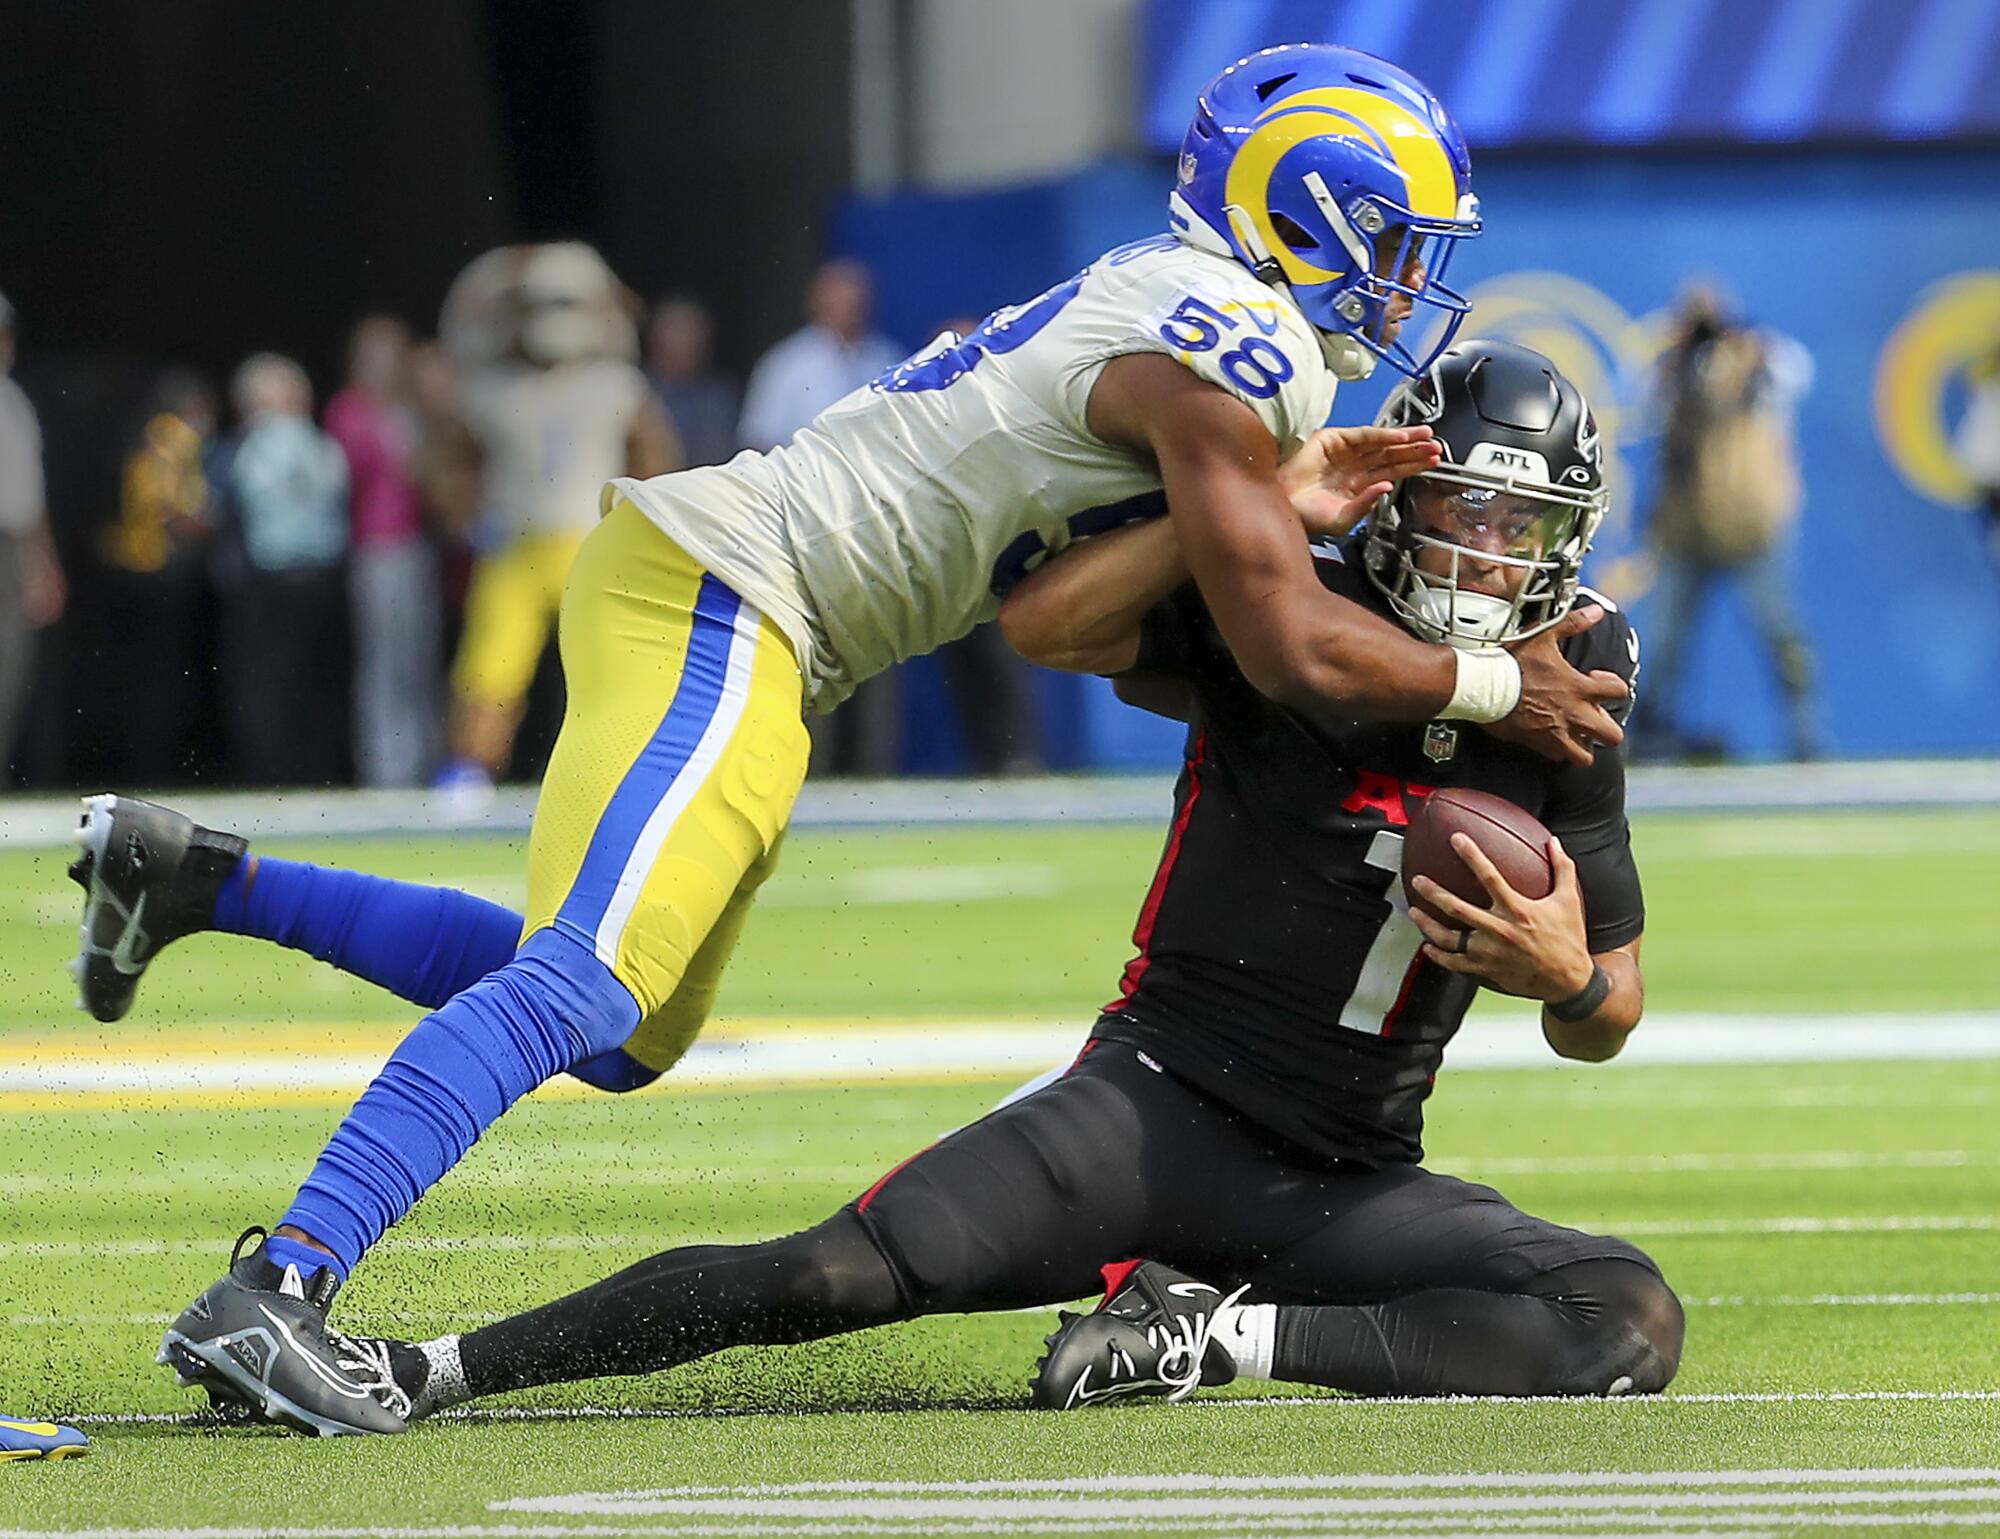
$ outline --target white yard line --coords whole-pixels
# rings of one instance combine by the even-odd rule
[[[915,1529],[906,1522],[836,1519],[815,1521],[688,1523],[535,1525],[507,1523],[421,1527],[325,1527],[185,1528],[0,1529],[0,1539],[253,1539],[476,1539],[561,1539],[565,1536],[760,1536],[987,1533],[998,1514],[971,1519],[934,1521]],[[1406,1534],[1448,1539],[1456,1535],[1507,1533],[1514,1539],[1632,1539],[1645,1534],[1673,1535],[1677,1539],[1759,1539],[1777,1532],[1769,1528],[1715,1527],[1709,1517],[1663,1515],[1641,1510],[1628,1514],[1614,1512],[1522,1518],[1493,1515],[1469,1531],[1460,1518],[1394,1515],[1361,1516],[1336,1528],[1319,1517],[1263,1516],[1255,1526],[1203,1523],[1200,1532],[1208,1536],[1253,1536],[1276,1531],[1328,1539],[1366,1539],[1379,1535]],[[1102,1532],[1157,1532],[1156,1518],[1065,1518],[1005,1522],[1004,1532],[1083,1535]],[[1585,1530],[1608,1521],[1636,1522],[1642,1526],[1600,1533]],[[1989,1520],[1994,1513],[1974,1514],[1966,1519]],[[1956,1523],[1958,1514],[1940,1519]]]
[[[803,788],[791,820],[796,829],[947,824],[1084,826],[1108,823],[1159,824],[1170,814],[1173,771],[1153,773],[1040,777],[998,781],[920,780],[813,782]],[[1778,827],[1799,813],[1863,807],[1979,807],[2000,804],[2000,762],[1956,758],[1702,767],[1642,766],[1631,772],[1627,800],[1633,811],[1787,811]],[[175,793],[173,805],[202,822],[255,837],[351,837],[391,834],[437,839],[449,835],[526,833],[534,809],[534,788],[502,787],[490,811],[475,824],[447,819],[436,796],[422,791]],[[64,844],[77,816],[76,795],[8,797],[0,809],[0,847],[45,848]],[[1856,822],[1826,818],[1843,836]]]
[[[1519,1495],[1487,1490],[1474,1495],[1314,1496],[1252,1496],[1239,1491],[1220,1496],[1026,1495],[1008,1498],[925,1495],[849,1498],[750,1495],[682,1496],[635,1493],[592,1493],[508,1500],[491,1505],[497,1511],[588,1516],[657,1516],[815,1519],[854,1516],[921,1521],[964,1519],[1164,1519],[1239,1522],[1252,1518],[1397,1516],[1432,1517],[1522,1513],[1542,1519],[1556,1512],[1608,1514],[1654,1503],[1682,1513],[1756,1513],[1760,1509],[1801,1509],[1913,1503],[2000,1503],[2000,1480],[1971,1485],[1927,1487],[1917,1493],[1906,1488],[1857,1486],[1840,1490],[1744,1491],[1689,1490],[1663,1484],[1626,1491],[1591,1493],[1545,1489]]]
[[[1072,1059],[1085,1034],[1081,1025],[958,1021],[885,1024],[877,1027],[796,1027],[709,1036],[696,1043],[663,1088],[884,1082],[907,1076],[1026,1077]],[[208,1045],[157,1050],[151,1057],[126,1058],[66,1049],[59,1038],[0,1044],[0,1110],[15,1096],[42,1112],[67,1097],[211,1095],[255,1103],[264,1093],[358,1093],[380,1068],[380,1052],[235,1051]],[[2000,1012],[1962,1014],[1822,1016],[1671,1014],[1650,1017],[1620,1059],[1624,1065],[1701,1065],[1726,1063],[2000,1059]],[[1447,1070],[1534,1068],[1571,1073],[1602,1072],[1553,1057],[1531,1019],[1494,1013],[1474,1020],[1448,1050]]]
[[[2000,1292],[1959,1292],[1955,1293],[1928,1293],[1824,1295],[1722,1296],[1682,1299],[1684,1305],[1702,1307],[1878,1307],[2000,1305]]]
[[[1923,1150],[1917,1151],[1806,1151],[1759,1154],[1727,1153],[1679,1153],[1630,1156],[1472,1157],[1457,1159],[1447,1155],[1438,1156],[1433,1163],[1461,1175],[1624,1174],[1724,1173],[1765,1171],[1974,1168],[2000,1165],[2000,1151]]]
[[[2000,1292],[1929,1293],[1826,1295],[1737,1295],[1682,1298],[1685,1307],[1714,1308],[1986,1307],[2000,1305]],[[163,1313],[100,1314],[20,1313],[0,1317],[10,1329],[130,1327],[152,1327],[168,1325],[175,1316]],[[504,1311],[424,1309],[423,1320],[475,1327],[509,1317]],[[393,1333],[409,1316],[363,1308],[342,1317],[349,1327]],[[1048,1314],[1055,1306],[1008,1311],[1023,1314]]]
[[[1590,1220],[1588,1226],[1594,1230],[1635,1237],[1688,1236],[1867,1234],[1907,1232],[1982,1232],[2000,1229],[2000,1216],[1983,1215],[1916,1215],[1848,1217],[1787,1216],[1758,1219],[1679,1220],[1623,1219]]]
[[[1736,1220],[1589,1220],[1591,1230],[1627,1236],[1813,1235],[1919,1232],[1986,1232],[2000,1229],[2000,1217],[1989,1215],[1895,1215],[1862,1217],[1789,1216]],[[520,1235],[416,1235],[390,1238],[381,1246],[381,1253],[654,1251],[695,1243],[735,1244],[754,1243],[770,1236],[761,1232],[708,1233],[665,1231],[650,1233]],[[213,1236],[172,1240],[138,1239],[96,1240],[16,1240],[0,1242],[0,1259],[99,1256],[143,1256],[229,1250],[233,1237]]]
[[[789,1482],[732,1486],[687,1485],[644,1488],[615,1493],[619,1498],[720,1495],[1060,1493],[1171,1491],[1576,1489],[1645,1486],[1697,1489],[1752,1486],[1992,1483],[2000,1480],[2000,1468],[1926,1467],[1789,1468],[1635,1471],[1380,1473],[1296,1475],[1096,1475],[1052,1478],[903,1481],[846,1480]],[[490,1511],[532,1511],[541,1498],[499,1500],[488,1504]]]
[[[1888,1403],[1932,1404],[2000,1402],[2000,1389],[1971,1390],[1878,1390],[1680,1393],[1615,1398],[1438,1396],[1373,1399],[1333,1396],[1276,1395],[1188,1401],[1190,1408],[1214,1412],[1237,1411],[1261,1407],[1316,1407],[1330,1414],[1357,1414],[1429,1406],[1478,1406],[1500,1409],[1566,1407],[1598,1412],[1607,1407],[1640,1407],[1755,1404]],[[742,1408],[670,1409],[602,1406],[556,1407],[460,1408],[440,1413],[435,1420],[476,1422],[663,1421],[757,1416],[770,1413]],[[81,1413],[67,1419],[78,1426],[191,1424],[202,1419],[188,1413],[111,1413]]]
[[[1608,1156],[1459,1158],[1446,1154],[1429,1162],[1432,1168],[1473,1179],[1537,1175],[1668,1175],[1706,1173],[1921,1169],[1982,1169],[2000,1166],[2000,1152],[1951,1151],[1813,1152],[1767,1155],[1689,1154],[1612,1157]],[[860,1191],[882,1172],[880,1163],[806,1165],[751,1156],[738,1161],[714,1160],[700,1167],[630,1165],[630,1149],[620,1149],[602,1165],[571,1157],[573,1150],[537,1151],[532,1163],[516,1155],[462,1169],[456,1178],[473,1190],[542,1190],[562,1168],[584,1168],[593,1189],[667,1190],[683,1187],[707,1188],[724,1179],[743,1189],[765,1185],[851,1185]],[[0,1172],[0,1196],[73,1195],[76,1183],[69,1176],[44,1172]],[[185,1193],[194,1177],[188,1172],[137,1171],[119,1175],[119,1186],[126,1192]],[[215,1172],[240,1183],[268,1179],[290,1186],[298,1174],[294,1163],[247,1161],[243,1170]]]
[[[377,1251],[378,1256],[399,1251],[424,1253],[481,1252],[530,1253],[545,1251],[586,1252],[605,1250],[651,1251],[696,1243],[747,1244],[770,1238],[765,1232],[682,1233],[663,1232],[646,1234],[553,1235],[529,1236],[486,1234],[465,1236],[417,1235],[389,1239]],[[142,1256],[204,1252],[228,1253],[235,1237],[210,1237],[189,1239],[80,1241],[72,1240],[24,1240],[0,1242],[0,1259],[15,1257]]]

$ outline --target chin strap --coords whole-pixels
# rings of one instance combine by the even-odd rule
[[[1378,356],[1349,334],[1318,331],[1323,352],[1330,369],[1338,379],[1344,382],[1353,382],[1370,378],[1379,360]]]

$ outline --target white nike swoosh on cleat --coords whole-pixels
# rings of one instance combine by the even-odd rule
[[[1206,1295],[1220,1295],[1220,1290],[1213,1286],[1197,1282],[1179,1282],[1168,1284],[1166,1291],[1173,1296],[1188,1298],[1197,1298]]]
[[[132,953],[148,939],[141,923],[148,894],[141,893],[137,902],[126,919],[124,929],[108,955],[114,969],[127,976],[136,976],[142,973],[146,965],[144,961],[134,961]]]

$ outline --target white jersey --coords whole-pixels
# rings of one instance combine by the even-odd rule
[[[540,368],[512,361],[480,369],[466,381],[463,404],[464,419],[483,450],[481,513],[497,537],[508,540],[525,536],[583,534],[595,525],[601,486],[627,469],[629,436],[649,390],[644,375],[628,361],[600,359]]]
[[[825,410],[784,448],[658,479],[613,481],[604,497],[626,496],[695,558],[776,622],[792,642],[814,710],[829,710],[867,676],[954,639],[993,615],[1007,587],[1073,540],[1120,521],[1112,506],[1162,485],[1152,459],[1093,437],[1086,425],[1086,403],[1104,363],[1126,353],[1163,352],[1246,402],[1288,454],[1330,415],[1335,385],[1319,337],[1292,303],[1237,264],[1162,235],[1121,248],[1034,300],[996,313],[969,339],[950,335]]]

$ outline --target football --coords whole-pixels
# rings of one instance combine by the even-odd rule
[[[1451,846],[1452,835],[1463,832],[1473,839],[1515,891],[1530,899],[1545,898],[1554,888],[1554,875],[1546,853],[1550,832],[1538,819],[1517,805],[1492,794],[1466,789],[1442,789],[1427,797],[1413,816],[1405,837],[1402,858],[1403,881],[1411,904],[1446,922],[1451,922],[1417,899],[1409,884],[1420,874],[1479,908],[1491,907],[1489,895],[1475,874]]]

